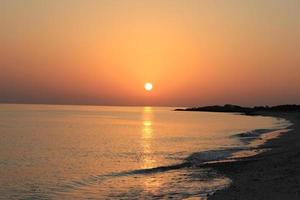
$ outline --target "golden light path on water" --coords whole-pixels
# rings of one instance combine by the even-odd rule
[[[144,156],[143,157],[142,168],[150,168],[154,167],[156,161],[150,156],[148,155],[152,155],[152,150],[151,145],[153,133],[152,122],[152,108],[150,107],[144,107],[143,112],[143,119],[141,140],[141,144],[143,148],[143,152]]]
[[[153,122],[153,117],[152,108],[150,107],[144,107],[143,112],[143,119],[141,144],[143,148],[143,154],[144,154],[141,168],[143,169],[156,167],[154,166],[158,163],[157,162],[151,155],[153,154],[152,146],[151,145],[153,137],[153,126],[152,128]],[[148,177],[144,179],[144,184],[145,190],[150,191],[154,188],[158,188],[162,183],[161,180],[151,176]]]

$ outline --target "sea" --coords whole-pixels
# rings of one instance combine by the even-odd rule
[[[233,113],[191,112],[174,111],[175,107],[131,107],[99,106],[49,105],[0,104],[0,199],[6,200],[11,199],[21,200],[108,199],[205,199],[215,191],[228,187],[232,181],[225,175],[203,165],[208,163],[224,161],[235,159],[245,152],[256,152],[257,148],[252,141],[261,141],[264,134],[284,129],[290,125],[288,121],[278,118],[259,116],[249,116]]]

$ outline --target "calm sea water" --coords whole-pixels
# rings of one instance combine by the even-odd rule
[[[80,106],[24,105],[4,105],[0,106],[0,199],[129,199],[159,199],[166,198],[181,199],[193,197],[202,197],[218,188],[226,187],[230,180],[212,170],[185,164],[223,158],[226,154],[224,150],[243,148],[246,144],[232,135],[259,129],[277,129],[286,126],[286,121],[269,117],[251,116],[245,116],[233,114],[197,112],[174,112],[174,108],[150,107],[116,107]]]

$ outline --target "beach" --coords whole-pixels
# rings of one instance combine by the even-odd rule
[[[242,159],[235,162],[219,163],[208,165],[212,168],[224,174],[232,180],[232,184],[228,188],[216,192],[207,199],[212,200],[234,200],[232,199],[253,200],[268,199],[277,200],[281,199],[295,200],[300,198],[300,116],[300,112],[294,112],[285,113],[275,112],[261,112],[256,114],[264,116],[270,116],[283,118],[290,121],[292,124],[289,131],[283,134],[279,137],[271,140],[264,144],[261,148],[271,148],[271,150],[262,153],[255,156]]]

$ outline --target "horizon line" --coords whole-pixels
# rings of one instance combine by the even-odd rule
[[[294,103],[273,104],[267,104],[261,105],[263,104],[255,105],[250,105],[234,104],[230,103],[214,104],[208,104],[188,105],[182,106],[184,105],[178,105],[174,106],[168,105],[129,105],[131,104],[125,105],[121,105],[115,104],[117,105],[107,104],[96,104],[72,103],[66,104],[68,103],[45,103],[39,102],[35,103],[23,102],[1,102],[0,100],[0,105],[36,105],[63,106],[96,106],[115,107],[181,107],[190,108],[206,106],[215,106],[234,105],[249,107],[266,106],[270,106],[289,105],[300,105],[300,104]]]

